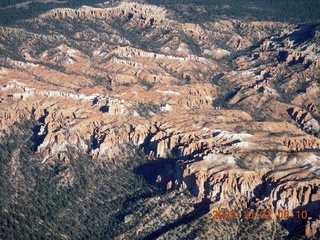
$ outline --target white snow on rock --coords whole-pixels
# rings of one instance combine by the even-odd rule
[[[172,111],[173,108],[168,104],[164,105],[166,106],[160,108],[161,111]]]
[[[156,90],[156,92],[164,94],[170,94],[177,95],[181,95],[179,94],[181,93],[177,92],[170,90],[162,91],[164,90]]]

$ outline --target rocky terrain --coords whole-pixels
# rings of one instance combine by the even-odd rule
[[[231,238],[248,237],[254,239],[260,235],[249,227],[244,219],[231,220],[228,227],[225,220],[213,221],[210,213],[214,209],[225,209],[239,211],[250,209],[272,209],[273,217],[258,224],[265,239],[276,239],[280,236],[318,238],[320,234],[320,124],[320,77],[320,24],[298,26],[290,23],[231,20],[205,21],[201,24],[177,21],[173,12],[160,6],[128,2],[122,2],[114,6],[101,4],[97,7],[84,6],[77,9],[53,9],[35,18],[16,22],[14,26],[0,28],[0,122],[1,136],[4,142],[16,123],[31,119],[35,124],[32,128],[32,154],[43,167],[64,164],[60,171],[58,189],[74,185],[75,173],[71,170],[73,159],[79,158],[79,154],[86,156],[86,161],[122,168],[139,153],[146,157],[145,165],[137,166],[137,171],[150,183],[158,186],[165,194],[137,201],[140,207],[154,209],[144,213],[144,220],[134,212],[123,218],[127,229],[114,235],[117,239],[128,239],[133,236],[166,239],[177,239],[182,230],[185,238],[199,236],[205,239],[217,238],[215,231],[230,232]],[[276,213],[287,210],[291,213],[289,219],[276,219]],[[295,213],[304,210],[308,212],[307,219],[299,219]],[[17,157],[12,157],[8,162],[16,166]],[[16,179],[17,171],[11,170],[10,177]],[[184,222],[179,222],[179,216],[188,216]],[[65,234],[58,237],[69,239],[71,235]],[[166,225],[161,221],[167,219]]]

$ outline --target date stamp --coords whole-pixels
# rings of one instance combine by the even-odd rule
[[[221,209],[212,209],[211,212],[213,219],[217,220],[238,219],[247,219],[251,220],[264,219],[274,219],[275,217],[280,220],[285,220],[290,218],[291,217],[295,217],[298,219],[307,219],[308,217],[308,212],[305,210],[300,211],[296,211],[292,213],[288,210],[279,210],[275,213],[270,209],[264,209],[255,211],[251,209],[244,210],[236,212],[235,210]]]

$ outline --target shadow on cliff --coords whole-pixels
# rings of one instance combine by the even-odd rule
[[[294,175],[294,173],[287,174],[280,178],[276,181],[272,181],[272,178],[269,178],[270,175],[278,171],[272,170],[268,172],[262,177],[262,183],[257,186],[254,190],[254,195],[257,197],[261,200],[262,200],[267,197],[269,198],[273,190],[279,185],[284,183],[285,179],[286,178],[292,175]],[[305,164],[307,165],[296,166],[288,168],[283,169],[280,171],[292,170],[301,171],[312,168],[312,164]],[[277,199],[280,199],[280,194],[281,194],[280,190],[277,194]],[[276,202],[274,202],[273,205],[276,206]]]
[[[150,161],[134,169],[134,173],[143,177],[146,182],[151,185],[156,185],[159,189],[163,193],[167,192],[167,189],[175,189],[182,185],[182,179],[178,176],[182,176],[181,170],[177,165],[182,159],[172,158],[158,158],[160,159]],[[183,181],[185,186],[192,195],[198,196],[199,192],[198,188],[193,185],[196,181],[194,173],[183,177]],[[166,185],[171,181],[171,187]]]
[[[169,231],[183,224],[186,224],[195,220],[208,213],[209,211],[210,200],[206,199],[204,199],[199,203],[194,205],[194,210],[190,213],[183,216],[181,218],[174,222],[166,225],[155,231],[149,235],[144,238],[146,240],[151,239],[155,239],[159,237]]]
[[[311,223],[307,220],[309,219],[313,220],[317,219],[320,219],[320,200],[298,207],[293,210],[293,217],[286,219],[281,220],[280,223],[289,233],[289,234],[286,239],[290,239],[300,237],[306,236],[307,234],[306,230],[306,226]],[[320,239],[320,231],[318,228],[315,234],[314,239]]]
[[[254,195],[258,197],[258,198],[262,200],[263,199],[266,197],[270,197],[271,191],[281,182],[273,182],[269,180],[268,181],[268,176],[274,172],[275,171],[269,171],[269,172],[265,174],[262,178],[262,183],[257,186],[254,190]]]
[[[319,29],[320,24],[315,24],[313,25],[302,25],[301,28],[294,32],[290,34],[289,39],[290,41],[294,41],[294,44],[300,44],[305,43],[309,41],[315,37],[316,31],[318,27]]]
[[[293,216],[287,219],[283,215],[283,211],[282,213],[276,212],[275,214],[280,216],[279,220],[282,227],[284,227],[289,233],[286,239],[304,239],[307,235],[306,229],[311,229],[311,226],[306,226],[311,223],[307,220],[313,220],[320,219],[320,200],[301,206],[296,208],[291,211]],[[282,182],[271,182],[264,179],[263,183],[257,186],[254,191],[255,196],[259,197],[262,201],[265,197],[270,197],[272,191],[276,186]],[[317,229],[317,231],[313,239],[320,239],[320,229]],[[276,199],[280,199],[280,190],[277,194]],[[275,208],[277,203],[276,200],[272,203]]]
[[[174,179],[176,174],[175,169],[176,159],[168,159],[160,158],[162,159],[153,160],[141,165],[134,169],[134,173],[143,177],[147,183],[152,185],[156,185],[164,192],[166,191],[164,183],[165,182],[169,181]],[[165,171],[165,176],[166,180],[162,179],[161,183],[157,182],[158,175],[162,175]]]
[[[172,158],[168,158],[166,159],[162,158],[160,159],[154,160],[141,165],[134,169],[134,173],[139,175],[143,177],[148,184],[154,185],[158,186],[161,194],[165,194],[167,191],[167,187],[166,183],[170,181],[175,182],[177,178],[177,171],[176,165],[178,159]],[[179,226],[185,224],[192,222],[198,219],[209,212],[210,200],[208,199],[202,199],[201,203],[194,204],[194,210],[190,213],[183,216],[174,222],[169,224],[167,224],[144,238],[145,239],[155,239],[161,236],[167,232],[174,229]],[[188,191],[197,197],[198,191],[194,188],[195,189],[190,188],[187,183]],[[192,181],[192,179],[187,179],[188,177],[184,180],[187,182]],[[198,231],[194,230],[192,234],[194,235]],[[161,177],[160,182],[158,178],[159,174]],[[194,177],[191,174],[190,178]]]
[[[192,160],[196,161],[202,159],[197,154],[204,152],[207,148],[200,148],[194,150],[188,154],[183,154],[180,149],[179,150],[180,145],[175,146],[170,152],[168,157],[159,157],[159,153],[157,147],[160,142],[168,138],[168,136],[156,140],[152,140],[158,131],[155,133],[151,133],[146,137],[144,142],[141,146],[146,156],[150,155],[151,151],[155,157],[156,155],[156,160],[150,160],[146,163],[141,165],[134,169],[134,173],[140,175],[145,179],[148,184],[154,185],[156,184],[161,190],[165,192],[167,188],[167,183],[171,182],[173,187],[176,181],[180,181],[177,179],[182,175],[177,172],[181,170],[177,165],[179,161],[188,160]],[[188,187],[188,190],[193,190],[190,192],[196,196],[198,195],[197,190]],[[186,176],[187,182],[190,179]],[[157,178],[160,176],[161,179]],[[178,183],[181,184],[181,182]]]

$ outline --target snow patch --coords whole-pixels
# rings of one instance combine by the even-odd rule
[[[133,114],[133,116],[137,117],[141,116],[136,112],[138,111],[134,111]]]
[[[177,92],[170,90],[164,90],[166,91],[160,90],[156,90],[156,92],[164,94],[179,95],[181,94],[178,92]]]
[[[7,69],[1,68],[0,66],[0,74],[8,74],[8,73]]]
[[[242,148],[246,148],[250,146],[252,144],[249,142],[244,142],[246,141],[242,142],[239,142],[232,145],[238,147]]]
[[[74,53],[77,53],[78,51],[73,49],[69,49],[68,51],[67,49],[67,53],[70,57],[74,57]]]
[[[173,108],[168,104],[164,105],[166,106],[160,108],[161,111],[172,111]]]
[[[206,156],[204,156],[204,160],[210,161],[216,163],[235,164],[236,163],[236,159],[232,156],[230,155],[214,154],[209,154]]]
[[[226,138],[233,139],[237,139],[241,140],[243,139],[252,137],[252,135],[251,134],[243,133],[232,133],[230,132],[217,129],[217,130],[213,131],[216,133],[219,133],[218,136],[222,136]]]

